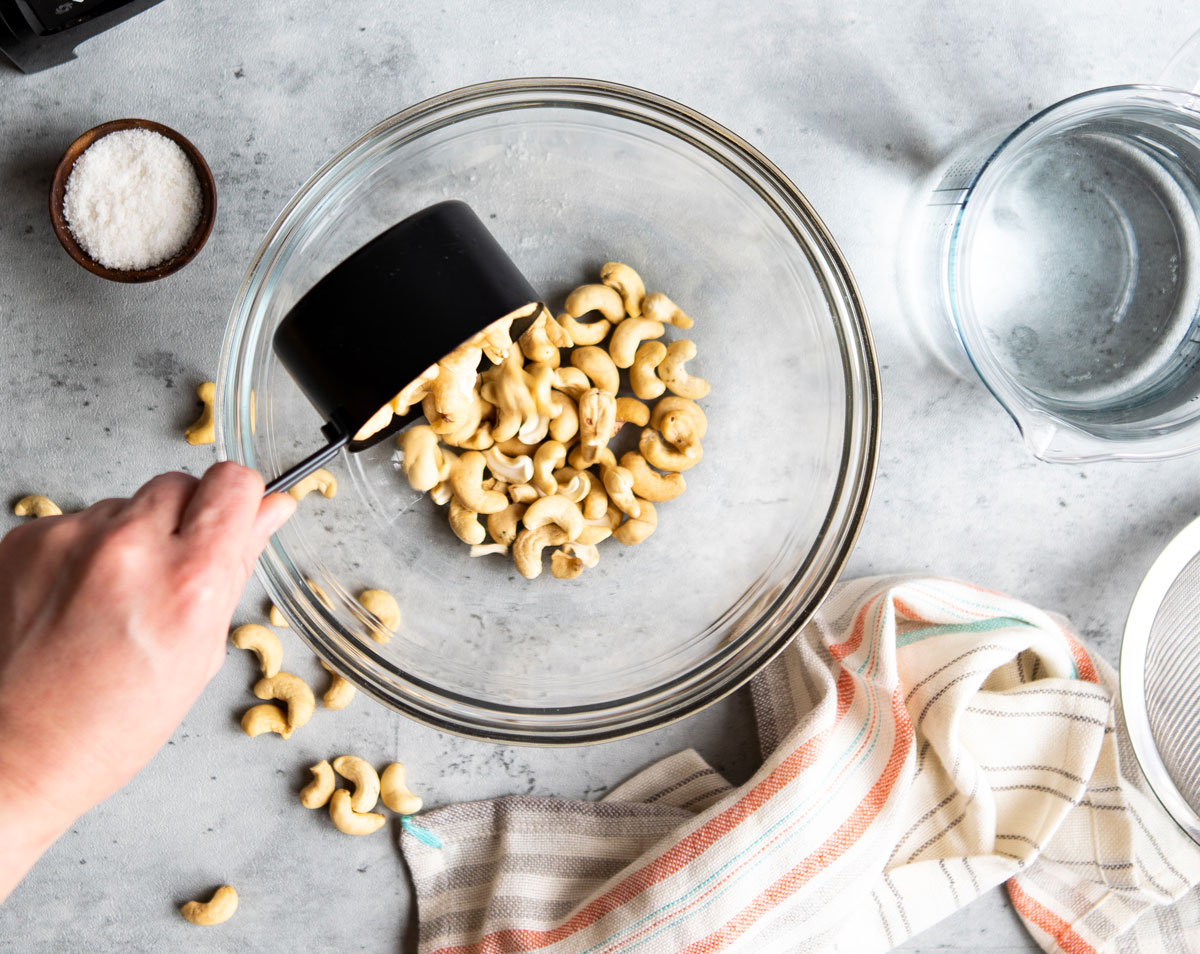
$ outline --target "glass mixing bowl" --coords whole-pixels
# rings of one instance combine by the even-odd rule
[[[332,500],[311,494],[269,545],[257,568],[268,594],[314,651],[375,699],[426,723],[483,739],[539,744],[575,744],[624,736],[682,718],[733,690],[766,664],[813,613],[842,569],[864,516],[875,467],[880,412],[877,371],[868,325],[850,272],[828,232],[796,187],[752,146],[696,112],[656,95],[599,81],[520,79],[478,85],[435,97],[377,125],[320,169],[289,203],[252,263],[232,311],[219,364],[217,435],[221,454],[273,476],[321,445],[320,419],[271,352],[271,334],[297,298],[343,258],[394,222],[436,201],[458,197],[471,205],[553,309],[609,259],[627,262],[696,319],[687,334],[700,352],[689,367],[712,383],[703,461],[687,473],[688,492],[658,507],[659,529],[637,547],[602,542],[600,563],[577,580],[523,579],[507,557],[472,558],[448,528],[446,511],[410,489],[396,467],[392,440],[331,465],[341,488]],[[376,622],[354,599],[363,588],[386,588],[400,603],[404,621],[386,645],[370,638]]]

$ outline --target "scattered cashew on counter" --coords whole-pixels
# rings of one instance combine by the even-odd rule
[[[23,517],[30,516],[38,518],[61,515],[63,510],[45,495],[35,494],[22,497],[14,506],[13,511],[16,516]]]
[[[279,673],[282,660],[282,645],[278,637],[264,626],[252,623],[240,626],[233,630],[230,637],[231,643],[237,648],[252,651],[257,655],[263,676],[269,678]]]
[[[373,833],[383,826],[386,820],[384,815],[372,812],[358,813],[351,806],[351,794],[345,789],[337,789],[333,793],[329,803],[330,818],[337,829],[345,834],[362,835]]]
[[[335,771],[353,784],[354,788],[350,798],[350,808],[359,814],[370,812],[376,807],[380,793],[380,779],[374,768],[366,761],[356,756],[344,755],[335,758],[332,764]]]
[[[432,383],[420,390],[427,423],[411,426],[397,436],[402,470],[413,490],[427,492],[438,505],[447,505],[450,528],[470,549],[471,557],[509,555],[524,578],[535,579],[543,573],[545,550],[551,549],[551,576],[574,580],[599,564],[598,544],[611,537],[628,546],[645,541],[658,527],[655,505],[678,498],[688,487],[682,473],[701,462],[707,419],[696,401],[710,393],[710,384],[686,367],[698,354],[694,342],[669,335],[694,326],[694,320],[663,292],[647,292],[643,278],[628,264],[608,261],[600,270],[600,281],[580,285],[569,293],[558,317],[542,306],[518,340],[512,341],[510,324],[490,330],[485,347],[472,340],[438,363]]]
[[[260,679],[253,688],[254,696],[264,700],[278,700],[284,702],[287,708],[286,720],[289,730],[294,730],[303,726],[310,720],[315,710],[315,700],[312,690],[303,679],[291,673],[279,672],[273,676]]]
[[[309,768],[314,779],[299,792],[299,801],[305,808],[316,809],[327,805],[332,822],[339,831],[353,835],[371,834],[385,824],[385,816],[373,811],[380,799],[389,810],[404,816],[412,815],[422,810],[423,802],[407,785],[404,764],[397,762],[389,763],[380,775],[368,761],[357,756],[341,755],[331,762],[324,760]],[[353,791],[336,788],[335,772],[353,785]]]
[[[215,443],[215,421],[214,416],[215,382],[204,382],[197,387],[197,396],[203,405],[202,411],[199,418],[185,430],[185,440],[192,445],[202,445]]]
[[[420,811],[423,805],[423,800],[407,787],[405,766],[398,762],[393,762],[386,767],[380,777],[380,795],[386,807],[400,815],[411,815]]]
[[[334,771],[327,759],[309,767],[314,779],[299,792],[299,799],[304,808],[315,809],[323,807],[328,803],[336,786]]]
[[[201,926],[210,926],[220,924],[230,919],[237,910],[239,901],[237,891],[229,884],[218,887],[208,902],[190,901],[180,906],[180,913],[190,923]]]

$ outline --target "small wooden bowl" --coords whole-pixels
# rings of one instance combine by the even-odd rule
[[[79,136],[65,151],[55,170],[49,196],[50,214],[55,233],[67,253],[80,265],[97,276],[116,282],[137,283],[157,280],[177,271],[193,259],[206,242],[213,228],[216,210],[216,187],[210,168],[197,148],[181,134],[159,123],[140,119],[120,119],[98,125]],[[176,142],[191,161],[199,181],[202,200],[200,218],[194,233],[176,255],[152,267],[138,270],[125,270],[108,268],[93,260],[76,241],[67,223],[64,211],[64,197],[67,180],[78,157],[97,140],[111,132],[137,128],[156,132]]]

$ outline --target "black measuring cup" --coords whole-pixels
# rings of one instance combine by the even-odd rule
[[[266,493],[285,490],[335,457],[343,447],[355,453],[381,442],[422,413],[419,405],[363,439],[354,439],[364,426],[409,383],[454,349],[497,320],[515,315],[511,331],[514,342],[541,310],[540,297],[471,208],[463,201],[451,200],[432,205],[399,222],[357,250],[325,276],[294,305],[274,333],[274,353],[326,422],[320,429],[328,444],[266,484]]]

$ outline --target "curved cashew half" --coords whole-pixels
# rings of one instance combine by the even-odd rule
[[[330,472],[323,468],[319,468],[288,489],[287,493],[297,500],[301,500],[311,492],[318,491],[326,498],[333,498],[337,492],[337,480]]]
[[[380,794],[380,779],[374,768],[366,761],[356,756],[342,755],[333,760],[333,767],[335,771],[354,784],[355,787],[350,799],[350,806],[356,813],[364,813],[372,811],[376,805]]]
[[[573,439],[578,432],[579,426],[578,406],[576,401],[566,394],[555,389],[551,396],[552,409],[549,426],[549,433],[551,438],[564,444]]]
[[[315,710],[315,700],[311,689],[303,679],[291,673],[280,672],[273,676],[260,679],[253,688],[254,695],[259,699],[268,700],[273,699],[283,701],[287,707],[287,723],[292,730],[302,727],[310,720]]]
[[[382,799],[386,807],[400,815],[411,815],[420,811],[423,804],[422,799],[413,793],[407,786],[405,776],[405,768],[402,763],[394,762],[386,766],[380,778]]]
[[[530,480],[533,474],[533,462],[529,456],[509,457],[494,446],[483,453],[489,470],[496,476],[511,484],[526,483]]]
[[[694,323],[692,318],[682,311],[674,302],[661,292],[656,292],[647,295],[643,303],[643,314],[665,324],[670,324],[681,329],[686,329],[692,327]]]
[[[338,789],[333,794],[329,803],[329,813],[335,827],[341,832],[351,835],[365,835],[375,832],[385,824],[385,816],[375,812],[357,813],[350,806],[351,795],[346,789]]]
[[[606,284],[586,284],[577,287],[568,295],[564,304],[565,311],[574,318],[578,318],[592,311],[598,311],[611,322],[619,322],[626,317],[626,310],[620,292]]]
[[[556,525],[551,523],[533,530],[527,529],[521,531],[516,538],[512,547],[514,562],[519,572],[527,579],[534,579],[542,573],[542,551],[547,546],[560,546],[568,541],[567,534]]]
[[[707,396],[711,389],[710,384],[704,379],[690,375],[685,368],[685,363],[695,357],[697,353],[696,345],[691,340],[681,339],[671,343],[667,348],[667,352],[658,369],[658,375],[669,390],[682,397],[693,399],[699,399]]]
[[[348,706],[356,694],[356,687],[322,661],[321,665],[330,675],[331,681],[322,698],[325,708],[332,710],[341,710]],[[330,782],[330,792],[333,786]]]
[[[513,543],[520,529],[520,521],[526,511],[526,503],[513,503],[500,512],[487,516],[487,532],[496,543],[507,547]]]
[[[403,471],[413,490],[420,492],[430,491],[442,478],[441,472],[445,461],[439,446],[439,437],[429,425],[417,425],[404,430],[397,438],[397,443],[403,454]]]
[[[640,507],[638,501],[633,492],[633,477],[631,472],[623,466],[601,466],[601,477],[611,503],[630,517],[638,517],[640,513]]]
[[[533,465],[534,471],[532,481],[533,485],[542,493],[548,495],[556,493],[558,484],[553,472],[562,466],[567,456],[566,447],[560,442],[551,440],[544,443],[538,448],[533,457]]]
[[[561,367],[555,370],[554,388],[566,394],[577,401],[582,394],[592,386],[588,377],[580,368],[573,367]]]
[[[637,518],[631,517],[613,532],[613,537],[624,545],[634,545],[643,541],[655,531],[657,524],[657,515],[653,504],[645,500],[639,500],[641,514]]]
[[[625,311],[631,317],[637,318],[642,314],[645,288],[642,278],[631,266],[618,262],[607,262],[600,270],[601,281],[618,292],[622,300]]]
[[[665,326],[660,322],[647,318],[628,318],[617,325],[609,344],[609,352],[617,368],[628,368],[632,366],[637,349],[644,340],[660,338],[665,332]]]
[[[210,926],[222,923],[230,919],[238,908],[238,895],[235,889],[228,884],[217,888],[208,902],[189,901],[181,906],[180,913],[190,923],[201,926]]]
[[[37,494],[24,496],[14,506],[13,513],[19,517],[32,516],[38,518],[61,515],[62,511],[57,505],[46,496]]]
[[[214,403],[215,397],[215,382],[204,382],[197,387],[197,396],[203,404],[203,408],[199,418],[185,430],[185,440],[192,445],[201,445],[215,443]]]
[[[477,545],[482,544],[486,536],[486,532],[482,524],[478,520],[479,514],[463,506],[456,497],[451,499],[449,507],[449,523],[453,532],[460,540],[469,545]]]
[[[468,451],[460,456],[453,466],[449,479],[455,497],[467,509],[476,513],[491,514],[503,509],[509,504],[504,494],[493,490],[486,490],[482,488],[483,472],[487,462],[483,454],[477,451]]]
[[[594,387],[610,392],[615,395],[619,388],[620,379],[618,370],[611,356],[601,348],[593,345],[571,350],[571,365],[584,372]]]
[[[557,322],[570,338],[573,346],[598,345],[607,335],[613,324],[606,318],[601,318],[595,321],[588,323],[581,322],[567,312],[558,316]]]
[[[580,458],[584,464],[589,466],[595,463],[602,451],[616,432],[616,400],[614,392],[593,388],[583,394],[579,400],[579,412],[581,448]]]
[[[658,432],[650,427],[643,429],[639,441],[638,448],[641,454],[651,466],[663,471],[681,472],[689,469],[700,461],[703,451],[697,444],[695,456],[680,452],[666,443]]]
[[[686,483],[683,474],[676,472],[663,475],[653,470],[642,455],[634,450],[622,455],[621,466],[628,470],[633,479],[632,488],[637,497],[657,503],[674,499],[685,491]]]
[[[275,705],[267,703],[253,706],[244,713],[241,722],[242,729],[249,737],[256,737],[262,734],[270,732],[278,734],[284,739],[290,738],[292,731],[285,714]]]
[[[299,800],[304,807],[311,809],[323,807],[327,804],[335,788],[335,779],[333,770],[328,760],[324,760],[309,767],[314,779],[299,792]]]
[[[567,541],[573,541],[578,537],[584,526],[584,518],[577,504],[561,494],[554,494],[542,498],[529,505],[522,519],[524,526],[530,530],[536,530],[550,524],[557,525],[566,535]]]
[[[699,441],[706,436],[707,428],[706,416],[698,404],[689,399],[672,395],[665,396],[656,404],[651,420],[651,426],[657,429],[669,444],[690,457],[698,456],[703,452]]]
[[[252,623],[242,625],[233,630],[230,637],[231,643],[237,648],[252,651],[257,655],[262,675],[269,678],[277,674],[280,669],[282,658],[282,646],[278,637],[264,626]]]
[[[630,385],[636,396],[643,400],[652,400],[663,394],[667,386],[659,378],[657,370],[667,353],[667,347],[659,341],[647,341],[638,348],[629,371]]]
[[[616,419],[619,425],[625,423],[631,423],[637,426],[644,426],[650,421],[650,409],[646,404],[636,398],[620,397],[616,401]]]

